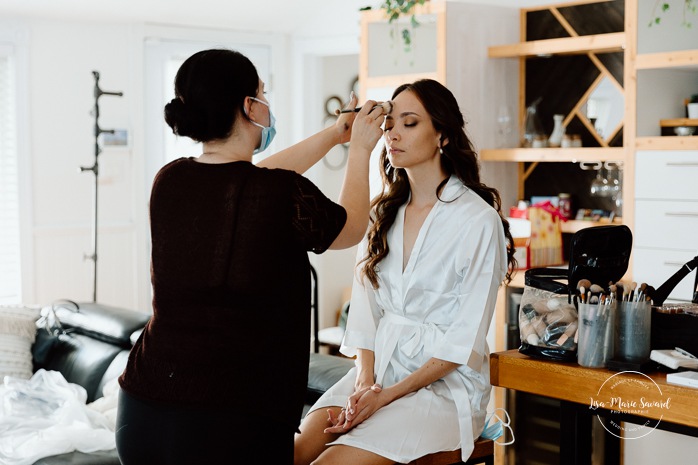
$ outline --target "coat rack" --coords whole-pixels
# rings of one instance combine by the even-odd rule
[[[99,84],[100,74],[96,71],[92,71],[94,79],[94,107],[92,113],[94,117],[94,135],[95,139],[94,148],[94,163],[91,167],[80,166],[80,172],[91,171],[94,175],[93,219],[92,240],[92,254],[83,256],[84,260],[91,260],[93,263],[93,302],[97,302],[97,245],[98,223],[98,187],[99,165],[99,156],[102,150],[99,144],[99,136],[104,133],[114,134],[114,130],[108,130],[102,129],[99,125],[99,118],[100,114],[99,107],[99,99],[102,95],[123,96],[123,92],[108,92],[100,89]]]

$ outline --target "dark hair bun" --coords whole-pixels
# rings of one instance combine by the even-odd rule
[[[245,96],[256,96],[259,85],[259,79],[256,69],[250,60],[239,52],[223,49],[212,49],[198,52],[187,59],[179,69],[175,78],[175,98],[165,105],[164,116],[167,123],[177,135],[188,137],[198,142],[226,139],[232,131],[237,115],[242,113]]]
[[[196,112],[190,105],[186,105],[180,98],[175,98],[165,105],[164,112],[165,121],[172,129],[174,134],[181,136],[189,137],[196,141],[200,141],[202,128],[197,126],[202,120],[202,115],[192,114]]]

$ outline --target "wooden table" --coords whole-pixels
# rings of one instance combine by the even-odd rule
[[[698,437],[698,389],[667,384],[665,373],[616,372],[605,369],[586,368],[574,363],[540,360],[521,354],[516,349],[492,354],[490,362],[490,374],[492,385],[561,400],[560,437],[560,461],[565,464],[591,464],[591,422],[595,416],[607,423],[603,426],[610,433],[605,437],[608,449],[605,456],[620,459],[620,437],[630,437],[634,434],[651,434],[652,427]],[[630,429],[623,429],[626,421],[641,425],[649,421],[649,425],[637,433],[630,433]]]

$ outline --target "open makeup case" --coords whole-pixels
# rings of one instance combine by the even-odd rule
[[[652,296],[653,305],[652,314],[652,329],[651,346],[653,350],[662,350],[680,348],[698,357],[698,271],[694,278],[694,292],[692,302],[682,302],[666,303],[667,298],[677,285],[698,267],[698,255],[685,264],[656,289]]]
[[[575,361],[577,357],[578,294],[577,285],[580,280],[586,279],[605,288],[611,283],[619,281],[628,269],[632,246],[632,233],[626,225],[606,225],[582,229],[571,237],[568,268],[535,268],[525,271],[525,285],[519,311],[519,326],[521,341],[520,352],[534,357],[564,361]]]

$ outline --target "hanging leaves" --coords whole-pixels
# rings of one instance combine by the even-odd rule
[[[417,5],[423,5],[427,0],[384,0],[380,7],[387,13],[389,23],[392,23],[400,18],[400,16],[408,14],[411,12],[410,25],[413,28],[417,27],[419,23],[414,13],[413,8]],[[400,33],[405,47],[408,51],[412,44],[412,38],[410,29],[405,26]]]
[[[692,23],[688,19],[688,13],[695,14],[698,10],[698,0],[680,0],[683,5],[683,12],[681,26],[688,28],[692,28]],[[652,18],[648,24],[648,27],[661,24],[661,17],[658,13],[658,9],[662,13],[667,13],[671,8],[670,3],[666,1],[656,0],[652,13]]]

